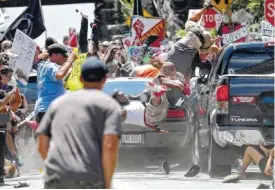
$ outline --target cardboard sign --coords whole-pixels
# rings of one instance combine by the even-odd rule
[[[79,54],[79,56],[77,60],[76,59],[73,65],[72,70],[69,76],[65,85],[65,88],[69,89],[70,91],[74,91],[79,90],[83,88],[83,85],[80,80],[81,71],[81,67],[84,62],[86,59],[87,54],[86,53],[84,54]]]
[[[194,15],[201,11],[201,9],[189,9],[188,14],[188,19],[189,19]]]
[[[164,40],[166,33],[166,20],[163,18],[148,18],[136,16],[135,15],[132,19],[131,30],[131,35],[133,38],[134,39],[131,45],[132,46],[141,46],[146,39],[151,35],[155,35],[159,36],[157,40],[153,43],[152,42],[151,47],[160,47],[160,42]]]
[[[264,37],[273,38],[274,36],[274,28],[270,23],[266,21],[262,21],[261,24],[261,35]]]
[[[227,45],[234,42],[244,42],[246,39],[247,35],[248,35],[246,26],[244,25],[238,24],[234,24],[233,27],[233,32],[231,26],[227,25],[223,26],[222,30],[223,44],[226,45]]]
[[[9,66],[13,69],[13,73],[16,79],[20,81],[22,84],[26,86],[28,82],[29,75],[31,71],[33,63],[37,45],[36,44],[31,38],[24,33],[17,29],[16,32],[12,46],[12,52],[16,54],[16,56],[11,56],[10,60],[9,61]]]

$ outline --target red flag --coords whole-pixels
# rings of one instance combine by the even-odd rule
[[[69,28],[69,43],[70,47],[74,47],[72,48],[78,47],[78,42],[76,30],[75,28]]]

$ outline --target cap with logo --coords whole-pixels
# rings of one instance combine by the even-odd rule
[[[66,48],[62,45],[58,43],[55,43],[53,44],[48,47],[48,51],[49,55],[54,54],[62,54],[63,56],[68,57]]]
[[[81,71],[81,75],[84,80],[84,81],[89,82],[99,82],[106,77],[106,74],[110,72],[109,71],[107,67],[102,61],[95,57],[91,57],[87,59],[86,60],[82,66]]]

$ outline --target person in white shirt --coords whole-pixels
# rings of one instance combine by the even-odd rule
[[[112,96],[122,107],[122,111],[125,118],[124,123],[144,127],[148,127],[157,132],[169,132],[159,128],[159,124],[164,121],[165,116],[166,117],[168,105],[167,99],[163,96],[165,93],[167,88],[164,86],[157,85],[153,82],[149,84],[152,86],[154,97],[150,99],[150,101],[145,105],[140,101],[136,100],[132,101],[121,91],[116,91]],[[152,117],[152,113],[154,113],[155,117]]]
[[[169,132],[159,128],[165,121],[168,109],[169,104],[166,96],[166,92],[169,88],[173,88],[178,89],[183,92],[183,83],[179,80],[177,80],[177,73],[174,64],[169,62],[165,62],[161,70],[161,74],[154,79],[153,82],[148,82],[149,89],[146,89],[141,95],[148,94],[147,98],[151,93],[151,97],[149,101],[145,100],[139,101],[146,98],[140,98],[141,94],[135,97],[126,96],[123,92],[118,90],[113,93],[112,97],[117,100],[119,104],[123,107],[123,113],[126,117],[124,123],[131,124],[144,127],[148,127],[152,129],[157,132]],[[137,101],[134,100],[130,101],[130,99],[136,99]]]

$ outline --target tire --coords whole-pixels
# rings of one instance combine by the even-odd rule
[[[219,152],[223,151],[216,143],[211,134],[210,138],[211,138],[209,142],[210,143],[209,147],[208,156],[208,173],[210,177],[224,177],[231,174],[231,165],[222,165],[216,162],[218,161],[214,159],[217,158],[219,158]]]

